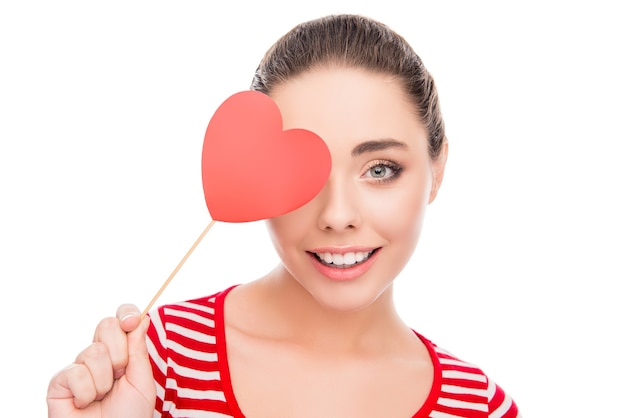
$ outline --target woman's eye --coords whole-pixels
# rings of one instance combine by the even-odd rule
[[[387,166],[382,165],[378,165],[370,169],[371,177],[378,178],[385,178],[389,170]]]
[[[368,167],[364,176],[373,180],[380,182],[388,182],[397,177],[402,169],[398,164],[388,161],[382,162],[374,162]]]

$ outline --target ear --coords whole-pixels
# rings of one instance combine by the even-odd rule
[[[429,200],[429,204],[433,202],[437,194],[442,182],[445,170],[448,154],[448,141],[447,140],[442,144],[442,148],[440,154],[437,159],[432,161],[432,171],[433,175],[432,177],[433,181],[430,194]]]

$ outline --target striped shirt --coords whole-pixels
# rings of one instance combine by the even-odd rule
[[[214,295],[179,303],[161,306],[150,313],[151,323],[148,333],[147,340],[157,391],[154,418],[178,418],[183,417],[206,418],[245,418],[237,403],[231,384],[226,355],[223,303],[226,295],[233,287]],[[511,397],[492,381],[476,366],[461,360],[416,333],[429,350],[434,366],[434,381],[428,398],[413,418],[452,418],[456,417],[471,418],[514,418],[519,416],[517,407]]]

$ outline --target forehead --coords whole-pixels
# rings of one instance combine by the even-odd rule
[[[290,79],[274,88],[271,94],[281,111],[283,117],[284,129],[301,128],[313,131],[328,141],[337,139],[359,141],[380,138],[394,138],[407,141],[416,136],[425,137],[425,130],[402,84],[392,76],[355,68],[321,67],[304,73]]]

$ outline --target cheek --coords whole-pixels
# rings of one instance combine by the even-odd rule
[[[307,205],[301,208],[289,213],[266,221],[266,226],[271,240],[279,256],[282,258],[285,253],[297,246],[311,229],[310,216],[306,217]]]
[[[391,188],[381,195],[380,193],[367,197],[372,201],[366,206],[370,208],[368,218],[375,228],[382,234],[388,236],[390,240],[417,241],[428,204],[430,188],[426,186],[427,182],[413,179],[404,179],[402,187]]]
[[[278,219],[274,218],[266,221],[266,227],[268,231],[269,236],[279,257],[283,258],[284,254],[285,242],[288,238],[285,235],[284,231],[289,229],[285,229],[284,225],[285,224]]]

